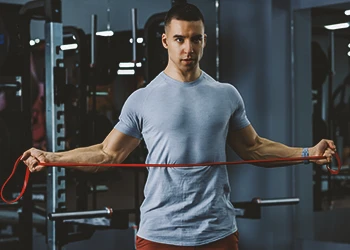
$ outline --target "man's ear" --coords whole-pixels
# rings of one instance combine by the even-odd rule
[[[162,40],[163,47],[166,49],[168,48],[167,39],[167,37],[165,33],[163,33],[162,36],[161,40]]]
[[[204,38],[203,39],[204,43],[204,47],[206,47],[207,41],[207,34],[204,34]]]

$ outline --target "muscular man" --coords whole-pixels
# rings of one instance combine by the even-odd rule
[[[57,153],[41,151],[33,148],[25,152],[22,158],[32,172],[43,170],[38,162],[116,163],[121,163],[143,139],[148,149],[147,163],[188,163],[217,162],[226,160],[225,149],[226,142],[244,160],[302,156],[303,148],[288,146],[260,137],[247,119],[243,101],[238,91],[232,85],[218,82],[200,69],[199,63],[202,57],[207,37],[204,31],[204,19],[198,8],[190,4],[181,4],[170,8],[165,20],[165,31],[162,37],[163,47],[167,49],[169,58],[167,66],[147,87],[135,91],[125,103],[119,121],[102,143],[88,147]],[[150,167],[145,189],[145,199],[141,207],[141,220],[137,240],[137,250],[164,249],[212,249],[229,250],[238,249],[238,233],[232,205],[230,201],[230,188],[226,166],[204,166],[200,167],[166,168]],[[311,156],[324,155],[326,159],[317,161],[318,165],[330,161],[335,149],[334,143],[329,140],[322,140],[315,146],[303,150]],[[94,172],[102,170],[102,168],[77,166],[80,170]],[[288,161],[282,165],[296,164]]]

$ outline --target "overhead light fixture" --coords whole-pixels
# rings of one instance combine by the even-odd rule
[[[343,13],[348,16],[350,15],[350,10],[347,10]]]
[[[120,75],[133,75],[135,74],[135,70],[131,69],[125,70],[127,69],[121,69],[117,71],[117,74]]]
[[[349,28],[350,26],[349,22],[345,22],[347,23],[341,23],[329,25],[325,25],[324,27],[329,30],[335,30],[340,29]]]
[[[131,62],[120,62],[119,65],[120,68],[131,68],[135,67],[135,63]]]
[[[144,38],[140,37],[139,38],[138,37],[136,41],[138,42],[136,43],[143,43],[143,39]],[[133,43],[133,38],[130,38],[129,41],[131,43]]]
[[[135,66],[138,67],[142,67],[142,63],[141,62],[137,62],[136,64],[132,62],[120,62],[119,64],[119,68],[134,68]]]
[[[102,36],[107,37],[115,35],[114,34],[114,32],[110,30],[105,30],[107,31],[102,31],[96,32],[97,37],[98,36]]]
[[[61,45],[60,48],[62,51],[66,50],[70,50],[77,49],[78,48],[78,44],[67,44],[65,45]]]

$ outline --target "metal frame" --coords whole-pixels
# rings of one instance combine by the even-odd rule
[[[47,150],[54,152],[65,150],[64,111],[64,104],[60,103],[58,96],[56,82],[58,78],[58,72],[64,67],[63,60],[63,52],[58,47],[63,44],[63,28],[61,20],[61,0],[45,0],[45,14],[46,18],[45,29],[45,66],[46,64],[45,71],[46,117],[47,145]],[[48,215],[57,211],[61,211],[65,209],[66,196],[65,175],[65,168],[51,167],[47,169],[47,203],[46,212]],[[53,250],[61,249],[61,245],[58,236],[56,221],[47,220],[47,241],[48,249]]]

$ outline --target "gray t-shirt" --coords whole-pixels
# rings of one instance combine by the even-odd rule
[[[162,72],[146,87],[135,91],[128,99],[123,107],[120,119],[115,128],[125,134],[144,140],[148,150],[147,163],[163,163],[167,164],[213,162],[226,161],[226,154],[225,149],[228,130],[237,130],[245,127],[250,124],[246,116],[243,100],[237,90],[232,85],[218,82],[202,71],[201,77],[192,82],[180,82],[173,79]],[[141,219],[138,236],[151,241],[167,244],[185,246],[193,246],[206,244],[223,238],[233,233],[237,230],[233,207],[230,201],[230,188],[226,166],[205,166],[201,167],[164,168],[154,167],[148,168],[149,173],[144,191],[145,199],[141,207]]]

